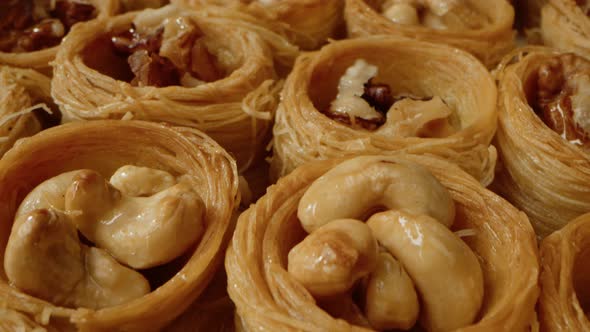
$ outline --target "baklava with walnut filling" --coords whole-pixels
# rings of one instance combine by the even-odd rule
[[[386,154],[401,150],[417,154],[431,154],[441,156],[457,163],[485,184],[491,182],[495,161],[495,149],[489,145],[496,127],[496,87],[485,67],[469,54],[446,46],[387,36],[380,36],[334,42],[315,52],[301,56],[286,81],[274,126],[272,172],[275,177],[283,176],[302,164],[314,160],[361,154]]]
[[[76,23],[90,20],[96,17],[113,15],[117,8],[117,0],[59,0],[55,1],[45,0],[38,1],[34,0],[9,0],[0,2],[0,64],[48,70],[49,64],[55,57],[58,47],[62,40]]]
[[[498,72],[499,88],[499,125],[495,140],[501,162],[501,166],[494,185],[496,190],[518,208],[526,212],[539,236],[543,237],[560,228],[576,217],[590,210],[590,139],[590,61],[583,57],[546,48],[527,48],[507,57]]]
[[[239,19],[239,13],[224,11],[203,9],[199,11],[169,5],[156,10],[149,9],[77,25],[61,47],[56,58],[52,94],[64,114],[64,121],[104,119],[136,119],[165,122],[198,128],[211,136],[236,157],[241,168],[246,168],[262,150],[278,100],[278,92],[281,82],[275,70],[275,51],[296,52],[296,49],[276,34]]]

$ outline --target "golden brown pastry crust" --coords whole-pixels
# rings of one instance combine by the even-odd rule
[[[35,134],[42,129],[42,124],[30,110],[37,105],[46,107],[46,111],[56,112],[56,107],[54,107],[50,94],[50,79],[47,77],[31,69],[24,69],[6,66],[0,66],[0,157],[13,145],[17,139]]]
[[[538,307],[541,332],[568,331],[589,331],[590,323],[584,311],[587,307],[588,295],[588,266],[587,262],[590,239],[590,214],[585,214],[573,220],[562,229],[551,234],[543,240],[540,247],[541,263],[540,285],[541,291]]]
[[[278,92],[281,83],[275,71],[272,48],[276,49],[278,58],[293,51],[293,47],[279,36],[249,22],[239,20],[239,13],[225,12],[215,8],[197,11],[164,7],[162,13],[189,15],[204,33],[209,51],[215,54],[224,70],[231,72],[224,78],[192,88],[179,86],[157,87],[135,87],[128,83],[113,78],[87,66],[82,55],[83,50],[98,36],[122,29],[127,29],[138,13],[134,12],[110,18],[89,22],[76,26],[62,45],[55,62],[55,70],[52,85],[52,94],[64,115],[64,121],[81,120],[134,118],[142,120],[161,121],[198,128],[212,137],[236,157],[241,168],[246,168],[264,148],[265,141],[278,100]]]
[[[282,91],[282,99],[277,112],[273,133],[273,155],[271,171],[275,177],[285,175],[301,164],[314,160],[362,154],[386,154],[401,150],[417,154],[433,154],[454,161],[484,183],[491,181],[495,164],[495,149],[489,145],[496,127],[496,87],[487,70],[471,55],[446,46],[387,36],[370,37],[334,42],[317,52],[305,54],[299,58]],[[378,81],[389,84],[393,93],[410,93],[420,96],[439,96],[456,111],[460,128],[455,134],[442,138],[397,137],[373,131],[355,129],[329,118],[320,111],[327,106],[336,95],[338,81],[347,67],[360,57],[379,67]]]
[[[517,51],[505,58],[497,73],[499,92],[498,106],[499,116],[499,124],[495,139],[495,144],[499,153],[500,165],[493,189],[528,215],[537,233],[541,238],[560,228],[574,218],[590,210],[590,190],[587,185],[590,180],[590,157],[584,149],[566,141],[557,133],[545,125],[529,104],[525,91],[525,83],[547,60],[562,54],[552,49],[536,47],[531,47]]]
[[[342,15],[344,4],[342,0],[280,0],[266,5],[257,0],[246,1],[236,0],[173,0],[173,3],[183,4],[195,7],[210,4],[227,7],[253,15],[258,24],[263,24],[276,31],[285,34],[295,44],[306,50],[316,49],[327,42],[328,38],[335,37],[343,24],[343,19]]]
[[[206,229],[202,239],[192,253],[187,263],[170,279],[156,290],[134,301],[113,307],[98,310],[62,308],[25,294],[10,286],[4,276],[0,280],[0,300],[11,308],[36,319],[38,323],[51,325],[67,319],[77,328],[83,330],[110,330],[123,328],[128,331],[143,331],[161,328],[183,312],[201,293],[214,275],[221,262],[230,233],[232,216],[239,202],[237,168],[234,161],[219,145],[198,130],[139,121],[123,121],[105,120],[72,123],[52,128],[22,141],[4,156],[0,163],[0,201],[4,203],[0,216],[0,251],[2,260],[16,209],[27,193],[43,181],[54,176],[70,170],[89,168],[110,176],[118,167],[128,164],[157,168],[175,175],[191,175],[189,181],[204,201],[206,208],[205,217]]]
[[[569,51],[573,51],[586,56],[590,55],[590,18],[580,9],[575,0],[548,0],[541,10],[541,32],[545,45]]]
[[[59,45],[52,47],[32,52],[18,53],[0,52],[0,64],[3,64],[17,67],[32,68],[51,73],[50,64],[55,58],[55,57],[60,46]],[[119,5],[118,0],[90,0],[90,2],[97,9],[98,17],[105,17],[110,16],[117,12]]]
[[[345,10],[344,14],[349,37],[356,37],[383,34],[416,39],[439,43],[445,43],[470,52],[483,62],[486,66],[491,67],[498,63],[504,55],[514,47],[514,39],[515,33],[512,29],[514,18],[514,11],[511,5],[505,0],[490,1],[484,0],[468,0],[470,4],[490,18],[491,23],[484,28],[476,30],[468,30],[464,29],[460,31],[439,30],[426,27],[396,24],[382,15],[370,5],[375,1],[367,0],[346,0]]]
[[[326,160],[303,165],[268,189],[267,194],[240,216],[232,241],[226,255],[225,265],[228,276],[228,291],[236,306],[237,313],[236,324],[244,331],[253,331],[261,329],[283,331],[333,331],[366,330],[339,319],[335,319],[318,307],[313,296],[287,272],[287,253],[305,234],[296,215],[299,200],[313,181],[343,161],[341,160]],[[438,158],[397,154],[392,156],[364,157],[390,161],[405,160],[425,166],[449,191],[457,209],[456,227],[472,229],[477,235],[465,237],[465,241],[479,257],[484,275],[485,288],[483,308],[477,322],[461,331],[495,331],[500,330],[525,331],[534,319],[534,308],[538,293],[538,262],[535,235],[525,215],[496,195],[482,187],[479,183],[456,166]]]

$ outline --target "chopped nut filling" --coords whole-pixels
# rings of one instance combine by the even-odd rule
[[[0,51],[17,53],[36,51],[58,45],[74,24],[92,19],[95,15],[96,10],[92,5],[80,2],[66,0],[58,1],[10,0],[0,3]]]
[[[338,88],[338,94],[328,110],[326,110],[326,114],[333,119],[355,127],[359,126],[369,130],[373,130],[380,126],[385,122],[385,118],[384,114],[388,108],[382,113],[378,111],[371,103],[372,102],[376,105],[374,98],[375,94],[375,88],[373,88],[372,78],[376,76],[378,71],[377,67],[369,64],[365,60],[359,59],[351,66],[346,70],[345,74],[341,77]],[[386,107],[384,105],[379,105],[380,110]],[[371,93],[366,93],[368,89]],[[383,86],[380,90],[383,91]]]
[[[126,31],[111,36],[112,45],[117,55],[127,57],[127,61],[134,76],[130,83],[135,86],[150,86],[163,87],[175,85],[179,85],[192,87],[219,79],[221,75],[215,64],[216,60],[207,48],[203,40],[203,34],[199,28],[186,17],[179,17],[173,20],[169,19],[158,29],[151,33],[140,32],[133,26]]]
[[[469,29],[480,29],[489,23],[489,18],[479,12],[465,1],[461,0],[386,0],[382,2],[380,9],[383,15],[395,23],[405,25],[422,25],[430,28],[443,30],[446,29],[454,30]]]
[[[443,137],[456,132],[449,120],[453,112],[440,97],[419,97],[407,94],[399,94],[394,96],[389,85],[381,83],[374,83],[373,79],[377,76],[378,67],[368,64],[364,59],[359,59],[346,70],[345,74],[341,77],[338,88],[338,93],[328,109],[323,112],[332,119],[355,128],[360,128],[368,130],[378,130],[382,133],[394,136]]]
[[[589,142],[590,124],[590,92],[590,63],[573,55],[569,54],[550,59],[538,68],[527,88],[537,93],[528,92],[529,102],[535,111],[547,126],[566,140],[573,144],[586,146]]]

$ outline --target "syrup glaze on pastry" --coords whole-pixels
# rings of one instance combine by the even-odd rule
[[[184,182],[161,170],[126,165],[118,169],[108,182],[100,174],[91,170],[80,170],[63,173],[42,183],[29,193],[19,207],[5,253],[4,266],[11,284],[29,294],[61,306],[77,308],[82,307],[97,309],[121,304],[149,293],[150,287],[147,279],[134,269],[147,269],[171,262],[195,244],[203,233],[203,202],[195,192]]]
[[[102,70],[106,74],[110,74],[115,78],[130,82],[134,86],[153,86],[157,87],[180,86],[193,87],[222,78],[222,74],[216,63],[216,58],[209,51],[203,40],[203,33],[189,17],[179,16],[165,19],[159,27],[139,28],[132,24],[128,29],[105,36],[99,38],[89,45],[85,51],[87,64],[98,69],[111,68],[110,70]],[[100,57],[95,56],[95,51],[102,49]],[[104,58],[112,60],[106,63]]]
[[[310,234],[291,249],[288,256],[288,271],[297,280],[318,300],[337,297],[345,297],[358,291],[366,298],[356,305],[363,309],[370,327],[382,330],[412,328],[421,310],[421,325],[429,331],[448,331],[471,324],[480,309],[484,293],[482,271],[476,256],[466,244],[450,230],[455,220],[455,205],[449,193],[428,170],[417,164],[390,161],[370,162],[366,159],[360,158],[344,162],[326,173],[311,184],[299,202],[297,215],[303,228]],[[415,287],[420,295],[422,309],[418,309],[418,302]],[[379,254],[378,247],[384,248],[385,256]],[[395,307],[401,303],[405,310],[399,310]],[[449,301],[455,304],[452,309],[447,305]],[[359,281],[364,278],[368,278],[366,284]],[[377,286],[381,292],[372,291]]]
[[[393,95],[390,86],[385,83],[379,83],[375,78],[378,74],[379,68],[368,63],[363,59],[357,59],[354,64],[347,68],[345,73],[341,76],[338,87],[338,93],[328,109],[323,112],[332,119],[358,129],[363,129],[400,137],[446,137],[457,131],[450,122],[454,112],[438,97],[420,97],[404,93]]]
[[[590,62],[572,54],[564,54],[547,59],[538,69],[537,72],[529,77],[528,84],[525,88],[530,105],[547,126],[558,134],[565,140],[576,145],[587,147],[589,142],[590,128],[590,110],[587,106],[590,102]]]
[[[55,1],[9,0],[0,3],[0,51],[16,53],[36,51],[58,45],[74,24],[89,20],[96,16],[96,10],[94,6],[83,1],[63,0]]]

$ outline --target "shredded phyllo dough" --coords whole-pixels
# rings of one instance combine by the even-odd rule
[[[435,157],[400,153],[389,156],[366,156],[318,161],[305,164],[279,180],[266,194],[240,216],[225,258],[229,294],[236,308],[236,319],[246,331],[265,330],[347,331],[352,330],[382,331],[399,330],[451,331],[463,329],[524,330],[531,324],[539,291],[538,284],[539,261],[534,233],[525,215],[487,189],[455,165]],[[510,283],[502,282],[505,275],[513,276]]]
[[[463,230],[455,231],[454,233],[456,236],[461,238],[466,237],[475,236],[477,235],[477,231],[474,229],[461,229]]]
[[[0,330],[8,332],[47,332],[46,328],[39,325],[40,324],[24,314],[14,310],[6,308],[0,308]],[[41,324],[45,325],[49,323],[49,316],[46,321],[41,320]],[[51,309],[45,308],[49,311]]]
[[[32,112],[36,110],[42,110],[48,113],[49,114],[53,114],[53,112],[45,103],[41,103],[29,107],[18,112],[6,115],[0,118],[0,126],[1,126],[12,120],[21,116]]]

